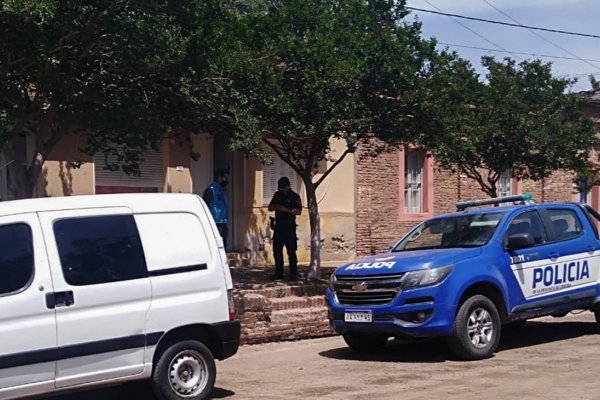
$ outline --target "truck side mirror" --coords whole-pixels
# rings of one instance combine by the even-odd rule
[[[513,234],[508,236],[507,245],[507,251],[513,251],[531,247],[535,245],[535,241],[531,233],[519,233],[517,234]]]

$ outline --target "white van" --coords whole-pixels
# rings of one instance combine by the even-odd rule
[[[205,204],[198,196],[187,194],[127,194],[35,199],[0,203],[0,399],[12,399],[34,395],[150,378],[160,399],[204,399],[211,393],[216,376],[215,359],[224,359],[236,354],[239,344],[240,326],[235,317],[232,295],[232,281],[221,238]]]

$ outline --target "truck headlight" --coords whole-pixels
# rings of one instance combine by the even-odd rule
[[[402,278],[402,290],[435,285],[441,282],[450,274],[453,269],[453,265],[448,265],[446,266],[409,272]]]
[[[334,290],[334,286],[337,281],[337,279],[335,273],[335,272],[331,274],[329,281],[329,286],[331,290]]]

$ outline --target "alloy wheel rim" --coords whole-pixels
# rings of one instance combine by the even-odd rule
[[[467,331],[471,342],[476,348],[481,349],[487,347],[491,343],[494,332],[493,320],[491,314],[483,308],[477,308],[470,314],[467,325]]]

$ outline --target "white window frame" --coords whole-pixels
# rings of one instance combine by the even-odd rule
[[[419,214],[424,212],[424,195],[425,155],[420,151],[406,148],[404,160],[405,165],[404,172],[404,212],[407,214]]]
[[[512,181],[511,170],[507,168],[500,176],[498,180],[498,197],[504,197],[512,195]]]

